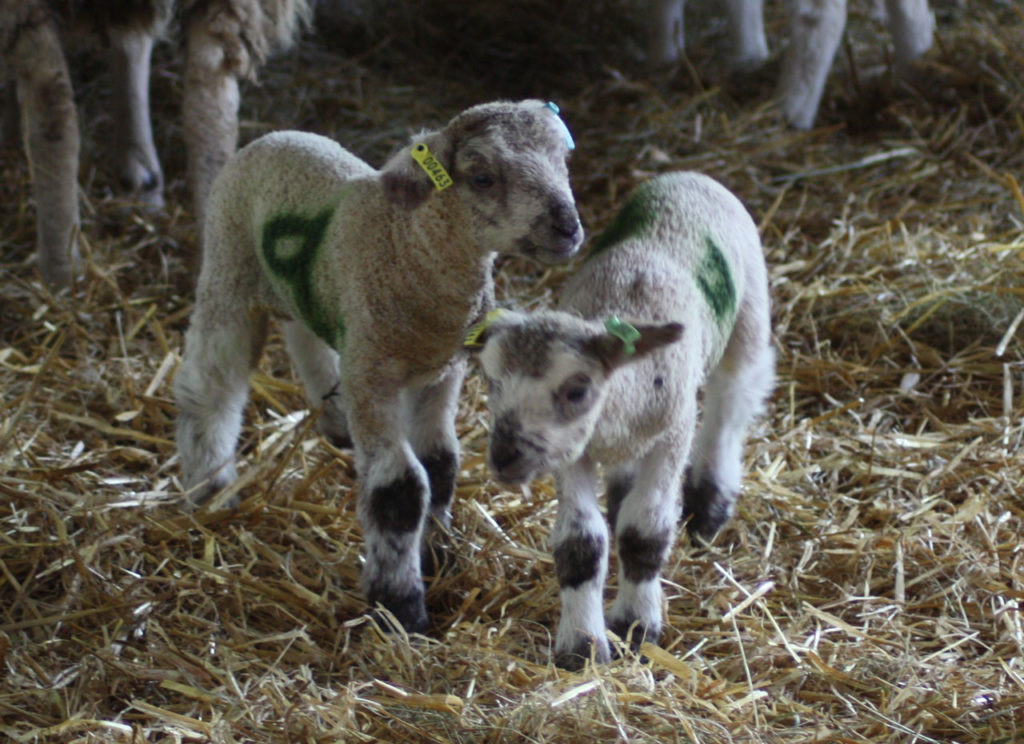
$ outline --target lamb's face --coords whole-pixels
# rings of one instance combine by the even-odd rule
[[[570,187],[567,160],[572,141],[567,129],[557,113],[537,100],[516,104],[490,104],[472,109],[461,117],[454,141],[453,181],[471,216],[472,225],[479,243],[502,251],[518,253],[548,263],[565,261],[572,257],[582,244],[583,231]]]
[[[601,332],[593,332],[581,321],[568,317],[566,323],[553,322],[548,315],[540,315],[517,323],[507,323],[490,334],[480,356],[480,362],[489,385],[489,403],[492,425],[488,456],[490,467],[503,482],[522,483],[542,474],[556,470],[582,456],[593,432],[602,408],[609,371],[586,347]]]

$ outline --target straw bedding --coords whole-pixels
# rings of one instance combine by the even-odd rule
[[[771,77],[722,76],[724,33],[719,18],[694,16],[690,64],[669,73],[645,74],[637,56],[643,22],[626,2],[477,4],[404,1],[336,15],[292,55],[275,60],[243,95],[243,138],[286,126],[325,132],[377,164],[417,126],[435,125],[473,102],[526,95],[557,100],[580,145],[572,162],[574,185],[590,235],[598,232],[636,183],[659,170],[696,169],[717,177],[743,199],[761,228],[771,272],[780,382],[769,413],[749,438],[745,487],[736,518],[709,548],[678,543],[665,573],[668,621],[662,646],[572,675],[548,662],[558,603],[547,539],[556,506],[550,479],[511,491],[491,479],[484,463],[486,428],[481,382],[468,380],[459,420],[464,452],[451,538],[459,560],[428,592],[434,626],[428,638],[384,637],[363,615],[352,457],[320,440],[276,333],[255,377],[242,442],[241,508],[236,512],[180,512],[170,387],[189,313],[198,234],[181,184],[180,69],[173,49],[160,49],[154,80],[156,135],[171,182],[167,211],[144,213],[113,198],[102,146],[109,127],[102,65],[88,55],[75,63],[85,142],[81,175],[87,275],[70,294],[53,296],[37,282],[30,259],[34,236],[27,167],[18,148],[0,153],[0,733],[19,742],[872,742],[1024,742],[1024,590],[1021,330],[1024,233],[1024,13],[1016,2],[941,3],[937,42],[907,87],[890,83],[884,36],[867,16],[854,15],[815,131],[788,131],[770,102]],[[502,297],[532,306],[549,301],[566,272],[503,259],[497,284]],[[774,48],[781,48],[785,22],[775,6],[768,8]]]

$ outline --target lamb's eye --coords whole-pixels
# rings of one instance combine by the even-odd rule
[[[558,391],[558,398],[561,410],[567,415],[577,415],[583,411],[579,410],[587,408],[591,397],[591,379],[585,375],[577,374],[563,382]]]
[[[587,387],[579,386],[574,386],[565,391],[565,398],[568,402],[576,404],[580,403],[586,398],[588,391]]]
[[[480,190],[485,190],[490,188],[494,185],[495,181],[493,177],[487,174],[480,174],[473,176],[472,183],[474,187]]]

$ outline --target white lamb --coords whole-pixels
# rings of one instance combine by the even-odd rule
[[[78,258],[77,231],[79,222],[77,183],[80,138],[72,88],[61,40],[61,30],[70,25],[95,31],[109,42],[112,54],[113,88],[114,158],[123,187],[137,200],[156,206],[162,205],[163,177],[152,136],[148,95],[150,56],[154,42],[175,18],[184,30],[186,58],[183,111],[188,163],[188,182],[196,215],[200,218],[213,177],[237,146],[238,78],[251,77],[272,47],[290,44],[298,23],[309,16],[307,0],[141,0],[131,3],[111,3],[100,0],[70,3],[55,0],[19,0],[0,2],[0,72],[7,71],[16,81],[37,214],[37,267],[44,280],[57,287],[69,284]]]
[[[529,314],[496,312],[466,342],[481,347],[479,362],[487,379],[492,426],[488,457],[490,466],[501,480],[517,484],[549,471],[555,473],[560,501],[551,542],[563,608],[554,647],[557,664],[574,669],[592,656],[598,662],[610,659],[602,603],[610,533],[598,507],[598,463],[604,467],[610,521],[621,567],[618,595],[608,614],[608,626],[623,638],[657,640],[662,626],[662,593],[658,576],[673,543],[680,514],[680,483],[688,463],[682,510],[690,531],[709,539],[730,518],[742,480],[742,439],[773,385],[774,369],[766,270],[757,229],[742,204],[719,183],[701,174],[681,172],[657,177],[639,187],[563,291],[557,310]],[[698,415],[697,389],[704,384],[703,420],[691,455]]]
[[[236,478],[234,457],[251,371],[259,358],[270,314],[284,317],[286,345],[314,406],[324,405],[319,429],[335,442],[353,441],[361,484],[358,512],[365,539],[364,591],[371,606],[383,605],[411,632],[427,628],[419,550],[429,516],[446,526],[459,457],[454,419],[466,362],[461,344],[467,328],[489,310],[493,302],[492,265],[498,249],[550,262],[566,260],[578,251],[583,233],[570,187],[566,161],[573,142],[553,103],[494,102],[467,109],[441,130],[419,134],[377,171],[327,138],[302,132],[279,132],[262,137],[239,151],[224,168],[212,189],[204,234],[204,254],[195,307],[174,389],[179,406],[178,445],[185,485],[198,502]]]
[[[846,0],[787,0],[790,26],[790,46],[784,58],[778,93],[785,118],[796,128],[807,129],[813,125],[830,68],[841,38],[847,15]],[[934,19],[927,0],[884,0],[886,21],[893,40],[897,72],[902,73],[910,63],[930,49],[934,29]],[[755,67],[765,62],[769,55],[764,30],[762,10],[763,0],[728,0],[725,4],[729,20],[734,62],[737,67]],[[685,0],[655,0],[650,24],[649,55],[654,64],[672,64],[681,60],[684,52],[683,19]]]

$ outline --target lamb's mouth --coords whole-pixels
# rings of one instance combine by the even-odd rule
[[[577,254],[582,243],[582,237],[559,237],[548,241],[543,245],[526,236],[517,241],[517,252],[529,258],[548,264],[564,263],[573,258]]]

